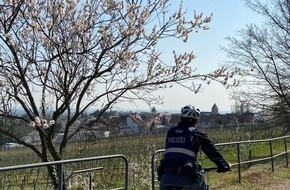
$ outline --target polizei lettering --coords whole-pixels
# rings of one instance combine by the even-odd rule
[[[169,138],[168,138],[167,142],[170,143],[185,143],[186,138],[184,137],[171,137]]]

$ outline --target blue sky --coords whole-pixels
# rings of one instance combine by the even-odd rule
[[[226,53],[220,50],[220,46],[226,46],[228,42],[224,39],[229,36],[237,36],[237,31],[246,27],[246,25],[252,23],[257,24],[261,23],[262,18],[245,6],[245,2],[242,0],[190,0],[184,1],[184,6],[189,7],[190,10],[195,10],[198,12],[202,12],[206,15],[213,13],[213,18],[209,25],[209,30],[205,31],[201,31],[191,36],[190,41],[182,46],[188,50],[192,50],[196,53],[197,57],[194,61],[193,65],[197,67],[200,72],[198,73],[207,73],[214,70],[226,60]],[[183,105],[190,104],[196,105],[198,107],[203,111],[210,111],[214,103],[216,103],[220,112],[230,112],[234,105],[234,101],[230,99],[228,91],[220,84],[216,83],[211,83],[210,85],[206,86],[202,93],[195,94],[188,90],[177,87],[171,90],[168,90],[164,95],[165,100],[163,106],[157,106],[157,109],[166,110],[179,110]]]
[[[203,12],[205,16],[213,13],[213,18],[209,25],[209,30],[205,31],[200,31],[197,33],[192,35],[190,41],[186,44],[183,45],[189,50],[193,50],[196,54],[197,57],[194,61],[193,65],[197,68],[200,73],[207,73],[213,71],[226,60],[226,53],[220,50],[220,46],[225,46],[227,42],[225,38],[228,36],[235,36],[238,30],[244,28],[246,24],[253,22],[254,14],[251,10],[244,5],[244,1],[238,0],[195,0],[191,1],[185,1],[184,6],[189,7],[190,10],[194,9],[198,12]],[[230,99],[229,94],[225,88],[221,84],[215,83],[211,83],[210,85],[206,86],[202,92],[195,94],[188,90],[177,87],[168,91],[164,97],[165,101],[163,106],[157,106],[164,110],[173,110],[187,104],[191,104],[195,105],[204,111],[210,111],[213,104],[216,103],[220,112],[230,112],[234,104],[234,101]]]
[[[193,65],[197,67],[200,72],[198,73],[207,73],[214,70],[226,60],[226,53],[220,50],[220,46],[226,46],[228,42],[224,39],[229,36],[237,36],[237,31],[245,28],[247,24],[255,23],[256,24],[260,23],[262,20],[258,15],[248,8],[243,0],[190,0],[184,1],[184,6],[189,7],[190,10],[195,10],[198,12],[202,12],[206,15],[213,13],[213,18],[209,25],[209,30],[205,31],[201,31],[191,36],[190,40],[187,44],[183,44],[188,50],[192,50],[196,53],[197,57],[194,61]],[[230,99],[228,91],[220,84],[216,83],[211,83],[210,85],[206,86],[203,92],[196,94],[188,90],[176,87],[164,94],[165,101],[163,106],[157,106],[157,109],[166,110],[179,110],[183,105],[190,104],[196,105],[198,107],[203,111],[210,111],[214,103],[216,103],[220,112],[230,112],[234,105],[234,101]]]
[[[226,53],[220,50],[220,46],[226,46],[227,42],[225,38],[229,36],[233,37],[237,37],[238,30],[245,28],[248,23],[261,24],[262,18],[245,6],[245,2],[242,0],[184,0],[184,7],[188,7],[188,13],[192,13],[195,9],[197,13],[202,12],[206,15],[213,13],[213,18],[209,25],[209,30],[205,31],[200,31],[192,35],[187,43],[172,43],[172,41],[165,42],[163,46],[159,46],[166,58],[167,53],[172,53],[172,49],[188,51],[193,51],[197,57],[193,63],[193,67],[197,67],[200,74],[207,73],[216,69],[226,60]],[[174,86],[174,88],[164,91],[159,91],[160,95],[164,96],[164,105],[156,105],[157,111],[179,111],[181,107],[189,104],[197,106],[203,111],[210,111],[214,103],[216,103],[219,109],[220,113],[231,112],[234,105],[234,101],[230,99],[228,91],[220,84],[216,83],[211,83],[200,93],[196,94],[181,87]],[[138,103],[138,106],[135,105],[137,110],[145,110],[149,107]],[[172,6],[178,8],[179,1],[171,1],[177,4]]]

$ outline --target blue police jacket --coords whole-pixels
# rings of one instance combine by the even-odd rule
[[[165,161],[173,160],[188,161],[196,162],[197,155],[200,149],[206,154],[209,159],[215,163],[218,167],[224,165],[225,161],[223,157],[212,141],[208,138],[207,134],[198,129],[193,126],[191,126],[187,123],[180,122],[177,126],[170,128],[167,133],[165,149],[164,158]]]

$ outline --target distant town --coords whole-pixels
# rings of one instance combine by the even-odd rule
[[[103,138],[111,138],[129,135],[137,135],[149,133],[165,132],[168,128],[177,124],[180,120],[180,113],[158,112],[155,109],[150,112],[139,112],[141,113],[129,112],[112,111],[104,113],[99,119],[96,119],[99,113],[98,110],[89,114],[84,115],[78,119],[70,129],[72,133],[78,128],[82,129],[70,139],[70,141],[85,140]],[[223,129],[224,128],[232,128],[237,126],[242,127],[251,127],[264,122],[262,116],[252,113],[248,109],[241,106],[239,110],[235,113],[227,113],[223,114],[219,113],[218,106],[214,103],[210,112],[201,112],[200,122],[196,126],[202,129],[217,128]],[[23,140],[30,143],[36,143],[41,142],[36,131],[32,131],[23,137]],[[63,136],[64,126],[66,121],[64,119],[57,122],[59,129],[55,137],[55,142],[60,143]]]

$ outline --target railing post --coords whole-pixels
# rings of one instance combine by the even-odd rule
[[[128,190],[129,188],[129,164],[127,158],[124,156],[122,156],[123,159],[125,163],[125,190]]]
[[[238,170],[239,182],[241,182],[241,165],[240,161],[241,163],[240,156],[240,143],[237,143],[237,154],[238,158],[237,156],[238,164]]]
[[[270,145],[270,150],[271,162],[272,172],[274,172],[274,164],[273,151],[272,144],[272,140],[269,141]]]
[[[152,190],[155,190],[155,176],[154,173],[155,175],[154,171],[155,167],[154,160],[157,153],[155,152],[154,152],[151,158],[151,178]]]
[[[150,190],[155,190],[155,174],[154,176],[155,172],[155,159],[158,154],[158,153],[162,153],[163,152],[164,154],[165,149],[158,149],[160,150],[156,150],[152,155],[151,160],[151,179],[152,189]]]
[[[58,169],[58,190],[62,190],[63,188],[64,183],[63,180],[63,163],[60,163],[57,165]]]
[[[249,151],[249,158],[248,158],[251,162],[252,158],[252,148],[250,148]],[[252,165],[250,161],[249,166],[250,168]]]
[[[286,167],[288,167],[288,152],[287,143],[287,139],[285,136],[284,140],[285,154],[286,163]]]
[[[92,190],[92,172],[89,172],[89,190]]]

